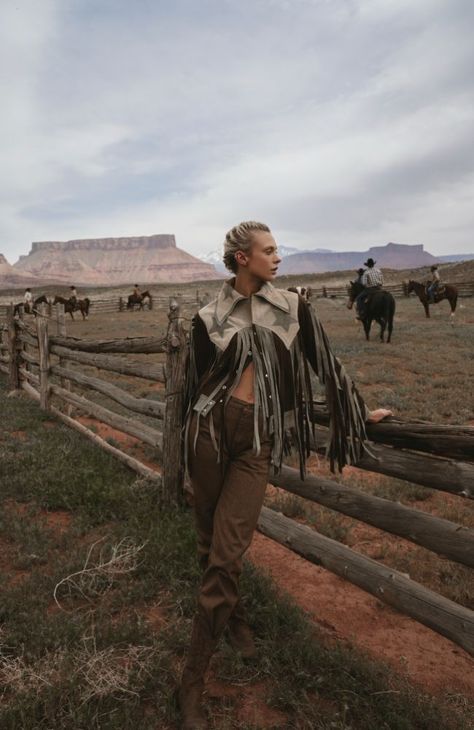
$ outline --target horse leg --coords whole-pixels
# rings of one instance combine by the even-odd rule
[[[372,320],[366,319],[364,319],[363,324],[366,337],[366,340],[369,341],[370,339],[370,332]]]
[[[384,342],[384,337],[386,325],[386,320],[384,319],[383,318],[380,322],[380,339],[383,344]]]
[[[393,329],[393,314],[391,314],[388,319],[387,330],[387,343],[390,343]]]
[[[428,302],[423,302],[423,305],[425,309],[426,317],[429,318],[430,318],[430,313],[429,306]]]

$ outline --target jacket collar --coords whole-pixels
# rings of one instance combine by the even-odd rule
[[[216,301],[216,318],[219,324],[222,324],[231,314],[238,302],[248,298],[237,292],[234,288],[235,277],[224,282]],[[290,305],[282,292],[274,287],[271,283],[265,282],[257,293],[252,295],[266,300],[271,305],[283,311],[290,312]]]

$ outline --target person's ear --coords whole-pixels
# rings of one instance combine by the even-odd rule
[[[235,253],[235,259],[238,265],[246,267],[248,262],[248,256],[243,251],[239,250]]]

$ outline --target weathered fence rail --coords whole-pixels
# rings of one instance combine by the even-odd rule
[[[172,296],[157,293],[151,295],[150,299],[145,300],[143,307],[144,312],[155,308],[164,309],[168,309],[172,302],[176,301],[180,308],[191,306],[195,308],[201,306],[209,301],[209,293],[197,290],[193,293],[188,293],[184,294],[178,293]],[[127,311],[127,296],[123,295],[114,294],[107,296],[90,295],[90,314],[106,314]],[[12,303],[11,301],[7,303],[0,303],[0,320],[6,319],[8,309]],[[47,307],[47,312],[50,317],[53,311],[53,306],[50,302]],[[13,297],[15,304],[22,302],[20,294],[17,298]],[[49,296],[49,302],[53,300],[53,296]],[[134,311],[138,309],[138,305],[134,305]],[[76,311],[75,315],[80,317],[80,313]]]
[[[167,309],[172,301],[176,301],[181,309],[188,306],[195,308],[208,303],[210,296],[206,291],[197,289],[194,293],[178,293],[172,296],[153,292],[150,301],[144,304],[144,311],[154,308],[161,309]],[[127,295],[113,295],[105,296],[90,295],[90,314],[106,314],[127,311]],[[313,298],[347,298],[347,286],[334,286],[328,285],[312,286]],[[464,282],[451,282],[457,287],[460,297],[474,297],[474,281],[466,281]],[[403,282],[385,285],[384,289],[390,292],[396,297],[406,296]],[[6,319],[7,310],[11,303],[0,303],[0,320]],[[48,315],[52,313],[51,303],[48,307]],[[21,297],[14,301],[20,301]],[[75,316],[81,316],[77,312]]]
[[[438,633],[445,636],[466,650],[469,654],[474,655],[474,612],[428,589],[401,573],[355,551],[340,543],[318,533],[314,530],[298,523],[271,509],[264,507],[259,518],[258,527],[262,533],[284,545],[316,565],[320,565],[429,627]]]
[[[177,381],[165,374],[176,372],[176,353],[182,351],[185,337],[177,306],[170,308],[168,330],[165,336],[157,338],[128,338],[121,340],[82,340],[65,336],[64,309],[54,317],[48,305],[44,305],[35,321],[26,321],[13,316],[12,308],[8,311],[7,324],[1,331],[0,350],[0,370],[8,375],[11,389],[21,389],[40,402],[41,407],[53,414],[142,475],[152,479],[160,485],[163,500],[172,499],[177,502],[181,482],[173,484],[182,471],[180,450],[176,448],[176,437],[171,446],[163,436],[163,424],[176,421]],[[97,425],[105,424],[151,447],[156,470],[108,441],[81,421],[82,414],[92,418]],[[162,394],[151,398],[138,397],[119,385],[97,375],[96,370],[109,372],[135,380],[141,378],[164,385]],[[162,354],[166,361],[162,363],[128,360],[128,354],[151,355]],[[91,395],[95,393],[119,404],[123,412],[119,413],[93,399]],[[94,369],[94,373],[81,371],[81,365]],[[57,334],[50,334],[49,327],[57,329]],[[79,387],[80,392],[74,392],[73,386]]]
[[[16,321],[11,311],[0,338],[0,371],[8,375],[11,389],[21,388],[40,402],[41,406],[142,475],[156,481],[165,500],[176,504],[182,498],[183,466],[181,443],[184,390],[184,371],[187,354],[186,338],[177,304],[170,307],[168,330],[165,337],[86,341],[64,336],[61,315],[57,317],[57,334],[48,334],[48,319],[38,316],[35,329],[23,321]],[[474,655],[474,612],[431,591],[406,576],[268,508],[263,508],[259,524],[260,530],[311,561],[323,566],[454,641]],[[449,426],[392,419],[366,427],[371,441],[370,450],[356,466],[361,469],[391,476],[465,498],[474,498],[474,427]],[[295,470],[286,466],[270,480],[273,485],[401,538],[468,567],[474,567],[474,530],[451,521],[364,492],[334,480],[311,475],[303,481]],[[79,420],[73,413],[84,413],[150,446],[161,463],[161,473],[105,440]],[[133,395],[118,385],[89,372],[81,372],[78,366],[164,383],[163,400],[153,400]],[[312,449],[324,454],[328,431],[328,416],[321,403],[314,402],[315,437]],[[73,385],[108,398],[127,411],[127,415],[120,414],[71,389]],[[166,363],[131,362],[125,356],[136,353],[165,355]]]

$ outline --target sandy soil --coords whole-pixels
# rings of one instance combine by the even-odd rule
[[[328,640],[335,639],[346,641],[367,651],[375,657],[386,661],[398,672],[405,675],[431,693],[462,693],[467,697],[474,698],[474,659],[450,641],[379,601],[363,591],[318,566],[313,565],[291,551],[256,532],[248,554],[249,559],[256,565],[266,571],[280,588],[290,594],[297,604],[307,612],[315,622],[328,635]]]

